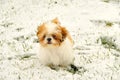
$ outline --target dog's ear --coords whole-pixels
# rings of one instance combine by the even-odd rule
[[[44,22],[42,25],[38,26],[37,31],[37,36],[45,29],[44,24]]]
[[[68,32],[65,27],[61,27],[62,39],[63,42],[66,37],[67,37],[68,33]]]
[[[60,23],[57,17],[51,21],[56,24],[60,24]]]

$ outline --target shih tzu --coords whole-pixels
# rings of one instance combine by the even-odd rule
[[[52,66],[50,65],[57,66],[63,66],[65,67],[70,65],[73,64],[74,58],[73,50],[72,48],[73,44],[73,40],[72,40],[71,36],[68,31],[65,27],[61,26],[59,20],[56,18],[52,20],[44,23],[39,26],[38,25],[38,30],[37,35],[40,45],[40,53],[39,51],[40,62],[44,65]]]

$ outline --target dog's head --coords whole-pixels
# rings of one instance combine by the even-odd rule
[[[38,30],[37,35],[40,43],[43,47],[48,46],[60,46],[63,41],[64,43],[65,38],[66,39],[68,32],[65,27],[60,26],[60,23],[57,18],[53,19],[52,21],[44,23],[38,27]]]

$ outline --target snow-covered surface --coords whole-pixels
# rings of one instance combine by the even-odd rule
[[[63,0],[9,0],[0,0],[0,80],[119,80],[120,78],[120,4],[119,0]],[[37,26],[43,22],[53,19],[53,18],[58,17],[60,20],[62,25],[66,27],[70,32],[75,42],[74,48],[75,60],[75,65],[79,67],[79,71],[74,74],[73,74],[66,69],[53,70],[48,67],[41,65],[38,58],[37,59],[36,53],[38,53],[39,47],[39,42],[38,44],[36,40],[37,40],[36,33]],[[118,51],[114,48],[110,49],[104,47],[101,42],[100,38],[106,36],[112,38],[112,39],[117,46]],[[108,2],[103,2],[105,1],[110,1]]]

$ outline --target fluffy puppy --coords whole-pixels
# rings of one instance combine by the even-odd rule
[[[49,65],[50,67],[50,65],[59,66],[67,66],[71,64],[73,64],[74,57],[73,52],[72,45],[73,47],[73,41],[69,33],[66,29],[66,28],[61,26],[60,23],[57,18],[53,19],[52,21],[46,22],[39,26],[38,25],[38,30],[37,35],[40,45],[40,52],[39,54],[40,62],[45,65]]]

